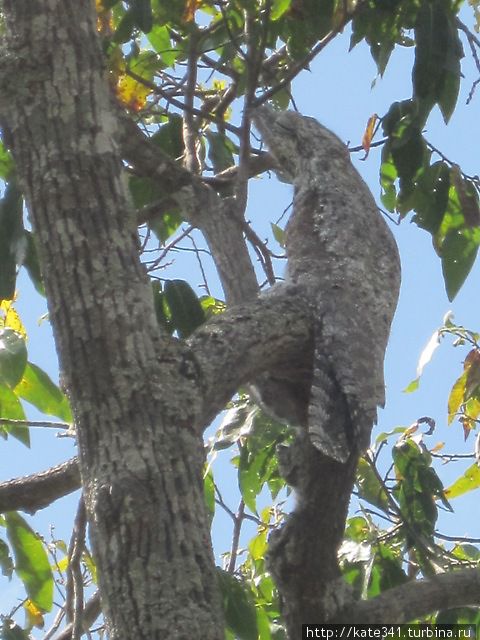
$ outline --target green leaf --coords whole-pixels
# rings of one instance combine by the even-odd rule
[[[418,178],[416,184],[413,204],[416,214],[412,219],[419,227],[428,231],[434,236],[440,228],[448,204],[450,183],[450,170],[446,163],[439,161],[429,166]]]
[[[214,316],[221,314],[225,311],[226,307],[225,303],[221,300],[215,298],[211,296],[206,295],[200,297],[200,302],[205,313],[207,319]]]
[[[68,423],[73,423],[73,418],[68,400],[59,388],[50,378],[47,373],[32,363],[27,363],[22,379],[15,389],[15,392],[22,398],[33,405],[40,411],[45,414],[55,416]]]
[[[442,268],[447,295],[450,301],[452,301],[462,286],[465,280],[470,272],[475,260],[478,250],[478,234],[473,234],[468,230],[451,229],[447,234],[441,246],[441,252]]]
[[[280,227],[277,224],[271,223],[271,227],[273,235],[275,239],[281,247],[285,247],[285,230]]]
[[[178,159],[182,157],[184,153],[183,132],[183,120],[181,116],[177,114],[170,114],[168,122],[160,127],[158,131],[151,137],[151,141],[157,145],[168,155],[174,159]]]
[[[268,549],[267,532],[266,528],[259,532],[256,536],[251,539],[248,545],[249,551],[251,556],[253,560],[259,560],[264,558]]]
[[[356,542],[365,542],[370,536],[371,525],[365,517],[361,516],[355,516],[348,519],[346,524],[345,535],[345,539],[352,540]]]
[[[374,566],[378,571],[378,593],[385,591],[390,588],[398,586],[408,581],[408,578],[402,568],[402,558],[384,544],[378,544],[375,548]],[[372,598],[374,594],[369,589],[368,596]]]
[[[443,7],[443,0],[423,0],[418,16],[415,28],[415,39],[416,43],[414,67],[412,73],[412,77],[415,95],[421,98],[431,98],[433,102],[438,95],[443,79],[444,49],[444,41],[446,37],[446,25]]]
[[[160,241],[164,243],[178,230],[183,221],[183,219],[178,211],[168,211],[153,217],[148,222],[148,226],[155,234]]]
[[[136,19],[135,14],[132,6],[123,16],[120,21],[117,27],[113,37],[113,42],[117,44],[123,44],[127,42],[131,39],[135,27]]]
[[[205,314],[196,294],[188,283],[182,280],[170,280],[165,283],[164,293],[171,315],[171,320],[180,338],[186,338],[198,327],[205,322]]]
[[[271,8],[270,17],[271,21],[275,21],[282,17],[290,8],[292,0],[273,0]]]
[[[238,478],[240,491],[247,506],[252,512],[256,514],[256,498],[262,490],[265,483],[268,483],[272,494],[278,493],[279,489],[285,486],[285,481],[279,476],[278,467],[278,459],[276,454],[277,446],[291,439],[291,429],[285,425],[270,419],[262,412],[257,410],[247,416],[245,426],[251,427],[250,432],[245,444],[242,448],[238,466]]]
[[[27,351],[24,338],[17,332],[9,328],[0,329],[0,384],[5,384],[13,389],[22,379],[27,362]]]
[[[223,603],[226,624],[236,637],[240,640],[257,640],[258,636],[256,612],[251,591],[248,587],[240,582],[232,575],[224,571],[217,567],[217,573],[219,580]]]
[[[364,458],[360,458],[357,470],[357,480],[356,480],[359,490],[359,497],[364,499],[385,511],[388,511],[388,496],[384,488],[373,471],[372,467]]]
[[[417,378],[411,381],[403,391],[405,393],[411,393],[418,390],[418,389],[420,385],[420,380],[418,376]]]
[[[149,33],[151,31],[153,24],[153,15],[152,11],[151,0],[131,0],[132,4],[132,10],[134,21],[136,25],[139,29],[145,33]]]
[[[53,603],[53,596],[54,580],[44,545],[37,534],[33,531],[24,519],[17,512],[6,512],[5,517],[8,538],[12,547],[15,559],[15,571],[24,584],[28,596],[36,606],[44,612],[51,611]]]
[[[463,52],[455,22],[455,16],[449,3],[445,0],[423,0],[417,19],[415,27],[415,38],[416,42],[415,59],[412,75],[415,96],[421,99],[424,103],[432,106],[436,101],[439,105],[444,118],[447,122],[455,107],[459,91],[461,70],[460,61],[463,56]]]
[[[14,168],[14,162],[13,158],[11,154],[7,149],[2,141],[0,141],[0,178],[7,182]]]
[[[204,476],[204,495],[205,503],[210,519],[211,523],[215,514],[215,486],[214,481],[213,474],[210,469]]]
[[[271,640],[272,636],[270,629],[270,620],[264,608],[259,606],[256,610],[257,618],[258,640]]]
[[[0,299],[13,299],[15,291],[17,264],[22,262],[25,253],[26,247],[23,229],[23,200],[21,192],[18,190],[14,181],[8,183],[3,197],[0,201]]]
[[[403,516],[408,524],[407,537],[407,546],[414,546],[416,541],[412,531],[428,537],[433,537],[438,511],[435,500],[440,499],[446,508],[452,510],[445,496],[443,486],[439,478],[431,465],[431,457],[428,452],[424,451],[412,440],[407,440],[395,446],[392,452],[395,466],[395,472],[398,482],[393,493],[399,503]]]
[[[464,473],[464,474],[445,490],[445,496],[449,499],[458,497],[480,487],[480,467],[474,462]]]
[[[158,281],[152,281],[152,290],[154,298],[154,305],[158,324],[170,335],[172,334],[175,329],[170,318],[170,314],[164,294],[161,288],[161,283]]]
[[[160,56],[166,67],[172,66],[175,62],[179,54],[178,49],[173,46],[170,38],[170,34],[166,25],[154,25],[152,29],[149,32],[147,38],[155,50]]]
[[[0,538],[0,566],[2,571],[2,575],[10,578],[13,572],[14,568],[13,561],[10,555],[9,548],[7,544],[2,540]]]
[[[368,2],[363,6],[363,10],[355,12],[352,22],[352,34],[350,44],[351,49],[363,39],[369,44],[371,55],[377,65],[379,74],[383,75],[395,45],[405,42],[404,31],[411,28],[417,8],[415,2],[405,3],[400,0],[383,0],[379,2]]]
[[[243,499],[246,505],[253,513],[257,513],[256,500],[257,495],[261,492],[263,486],[264,476],[263,470],[268,452],[263,452],[254,456],[250,456],[247,447],[243,447],[241,451],[238,476],[239,484],[239,488]]]
[[[12,389],[6,385],[0,383],[0,417],[5,420],[27,420],[23,408],[19,399]],[[0,435],[6,438],[8,434],[14,437],[28,447],[30,446],[30,439],[28,427],[11,424],[2,424],[0,427]]]
[[[234,158],[235,146],[231,140],[222,133],[209,131],[206,134],[208,142],[208,157],[216,174],[228,168],[234,164]]]

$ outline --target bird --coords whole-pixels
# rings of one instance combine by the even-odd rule
[[[277,111],[266,105],[254,110],[252,119],[274,161],[274,170],[281,181],[292,184],[294,190],[292,211],[285,230],[285,246],[288,259],[286,285],[295,287],[304,292],[305,303],[311,306],[313,322],[313,343],[311,356],[305,367],[310,372],[299,379],[297,371],[272,372],[264,375],[257,391],[272,414],[296,426],[307,429],[311,443],[325,455],[344,464],[352,455],[360,455],[369,447],[372,428],[377,419],[377,408],[385,403],[384,356],[398,299],[401,277],[400,258],[395,240],[368,187],[351,162],[348,148],[335,134],[315,119],[293,111]],[[290,392],[290,408],[285,412],[287,392]]]

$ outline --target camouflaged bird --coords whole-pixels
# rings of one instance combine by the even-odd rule
[[[314,119],[291,111],[278,112],[268,107],[259,107],[253,115],[254,122],[275,161],[278,178],[294,185],[293,210],[286,228],[285,243],[288,260],[287,281],[303,289],[314,316],[314,342],[313,367],[308,377],[309,391],[295,391],[295,373],[290,376],[289,388],[297,398],[297,407],[285,410],[287,394],[280,391],[289,375],[272,374],[270,389],[266,381],[260,389],[263,401],[276,415],[294,425],[307,427],[313,444],[326,455],[340,462],[346,462],[352,452],[361,453],[369,446],[371,430],[377,418],[377,406],[383,406],[385,399],[383,368],[385,352],[400,287],[400,263],[396,243],[366,184],[351,163],[348,149],[337,136]]]

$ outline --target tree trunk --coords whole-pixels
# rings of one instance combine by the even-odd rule
[[[203,447],[197,426],[201,400],[188,352],[166,336],[159,336],[148,279],[139,260],[136,226],[122,180],[122,163],[114,140],[116,125],[95,27],[95,15],[92,0],[6,0],[3,4],[8,44],[0,67],[2,91],[1,120],[6,141],[12,149],[38,243],[55,340],[74,411],[82,477],[100,583],[103,607],[111,639],[224,638],[224,629],[203,494]]]

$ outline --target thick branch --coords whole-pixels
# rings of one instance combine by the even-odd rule
[[[242,220],[236,217],[234,203],[227,199],[221,199],[213,189],[203,183],[201,179],[176,164],[148,139],[126,115],[120,114],[119,118],[121,132],[119,138],[123,156],[143,175],[150,177],[164,190],[169,200],[178,205],[184,217],[203,232],[212,253],[227,300],[230,304],[236,304],[254,297],[258,292],[258,284],[243,235]]]
[[[200,378],[204,385],[203,394],[205,401],[202,421],[209,422],[218,412],[218,407],[225,404],[239,387],[247,382],[253,382],[260,373],[274,369],[280,370],[284,367],[291,371],[296,363],[300,365],[306,361],[312,346],[310,307],[307,300],[296,286],[278,285],[269,294],[262,296],[249,304],[235,307],[201,327],[189,341],[193,356],[196,360],[201,372]]]
[[[414,582],[410,582],[387,591],[371,600],[360,602],[351,610],[347,612],[346,618],[348,622],[360,624],[376,623],[380,620],[386,620],[393,623],[403,623],[429,614],[436,611],[462,606],[480,606],[480,569],[464,569]]]
[[[48,506],[54,501],[79,489],[81,484],[77,458],[73,458],[66,462],[42,472],[14,479],[0,484],[0,512],[15,510],[20,510],[31,513]]]

